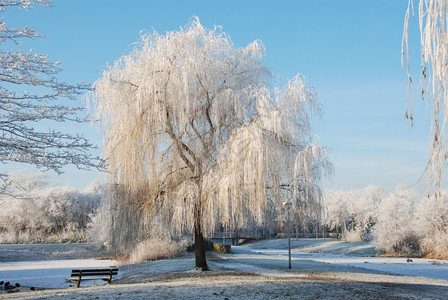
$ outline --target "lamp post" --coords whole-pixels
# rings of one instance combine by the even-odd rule
[[[289,269],[291,269],[291,248],[290,229],[290,210],[292,206],[291,202],[283,202],[282,206],[287,210],[287,218],[288,236],[288,253],[289,265]]]

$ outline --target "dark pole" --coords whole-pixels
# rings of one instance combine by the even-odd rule
[[[289,202],[284,202],[283,205],[283,207],[287,209],[287,218],[288,236],[288,255],[289,269],[291,269],[291,234],[290,227],[291,229],[290,215],[290,211],[292,204]]]
[[[289,269],[291,269],[291,237],[290,224],[291,226],[290,217],[290,211],[288,208],[288,248],[289,264]]]

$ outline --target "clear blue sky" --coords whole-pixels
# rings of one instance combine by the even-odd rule
[[[106,66],[128,52],[139,38],[140,31],[149,32],[155,30],[160,33],[179,29],[195,14],[204,26],[222,25],[224,31],[230,35],[236,47],[244,46],[256,39],[262,40],[267,50],[266,65],[285,82],[299,72],[306,76],[309,85],[316,88],[325,112],[323,119],[315,122],[315,133],[320,136],[320,143],[330,148],[330,158],[335,166],[335,176],[324,184],[326,188],[347,190],[362,188],[369,184],[381,185],[388,192],[401,183],[420,189],[417,182],[425,166],[429,148],[428,137],[430,122],[427,106],[417,98],[415,106],[416,113],[414,128],[404,119],[407,93],[407,72],[401,65],[401,43],[404,17],[408,0],[342,1],[304,1],[298,0],[280,1],[248,0],[244,1],[174,0],[155,1],[75,0],[55,0],[52,8],[36,7],[29,11],[13,9],[3,14],[8,25],[33,27],[47,38],[24,43],[25,48],[30,46],[34,51],[47,54],[54,60],[60,61],[64,70],[60,75],[61,80],[94,82]],[[79,172],[68,166],[65,174],[54,179],[60,183],[82,188],[99,175],[95,172]],[[418,20],[415,16],[411,21],[412,68],[415,73],[413,82],[417,82],[420,62]],[[101,146],[101,138],[92,127],[66,125],[69,130],[80,131]]]

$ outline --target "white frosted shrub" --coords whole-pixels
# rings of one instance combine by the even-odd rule
[[[429,197],[423,200],[416,210],[417,224],[417,228],[420,234],[424,237],[421,242],[423,254],[427,257],[443,259],[448,259],[448,198],[447,191],[443,191],[440,197]]]
[[[372,230],[377,221],[379,203],[383,197],[383,190],[378,186],[370,185],[363,189],[347,191],[330,191],[326,193],[325,202],[325,214],[324,221],[329,230],[335,230],[341,226],[342,230],[343,238],[348,241],[370,241],[372,238]]]
[[[175,257],[180,255],[185,250],[188,245],[188,240],[186,239],[179,241],[174,241],[169,237],[157,236],[141,242],[136,245],[131,251],[127,262],[132,263],[136,263],[144,261],[160,259],[165,258]]]
[[[382,200],[379,210],[378,218],[378,222],[375,227],[374,231],[376,247],[387,254],[405,256],[420,256],[419,236],[415,229],[413,222],[414,218],[414,206],[417,198],[415,193],[403,185],[398,185],[395,190]]]
[[[431,235],[425,237],[422,242],[422,249],[424,256],[429,258],[444,259],[448,259],[448,235],[446,230],[442,231],[438,230]]]
[[[135,245],[129,253],[128,262],[130,263],[134,263],[151,260],[173,257],[180,255],[185,250],[189,243],[187,239],[174,240],[168,228],[159,217],[156,217],[151,220],[149,231],[149,238]]]

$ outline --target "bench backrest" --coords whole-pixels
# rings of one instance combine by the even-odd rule
[[[118,273],[118,268],[104,268],[100,269],[73,269],[71,275],[73,277],[80,276],[93,276],[112,275],[117,275]]]

